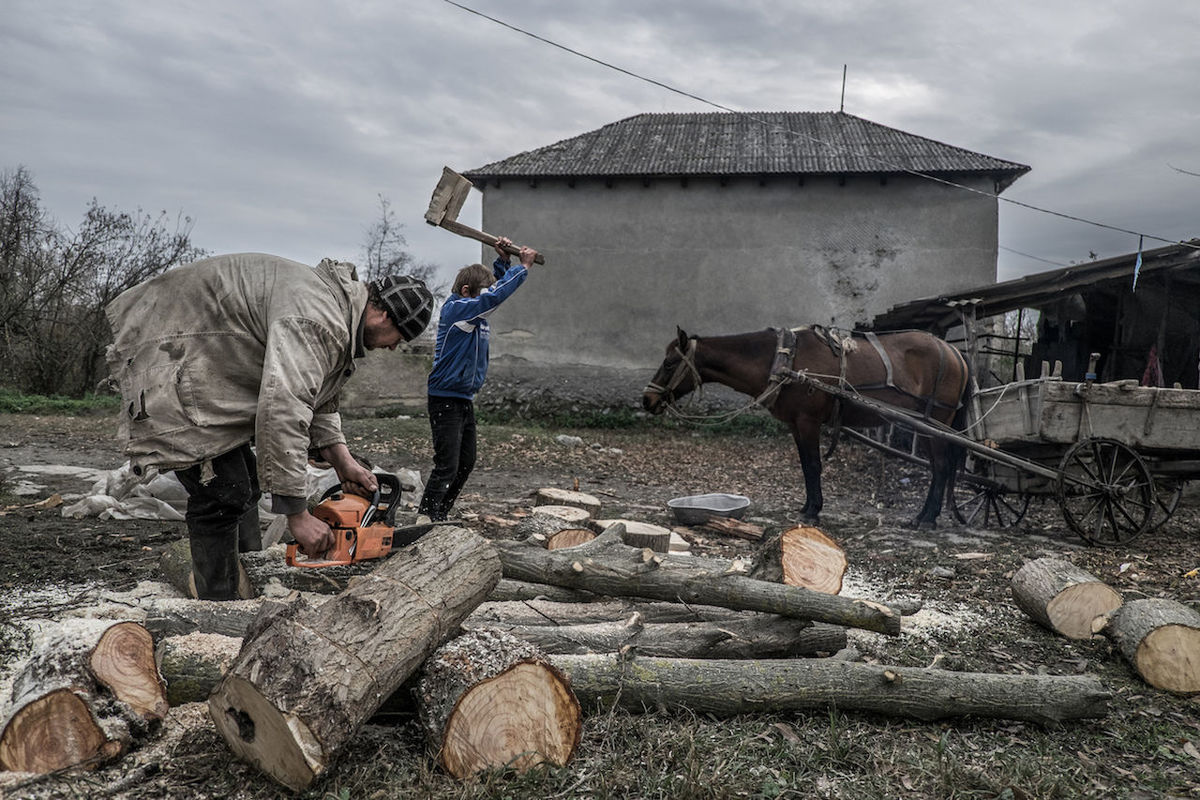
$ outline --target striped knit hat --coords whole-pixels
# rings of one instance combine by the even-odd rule
[[[431,319],[434,302],[432,294],[423,282],[415,277],[403,275],[392,275],[377,279],[370,284],[379,297],[379,303],[407,341],[412,341],[424,331]]]

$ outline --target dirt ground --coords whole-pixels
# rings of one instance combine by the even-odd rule
[[[768,792],[761,776],[676,794],[656,785],[622,791],[588,789],[589,758],[598,758],[600,744],[586,737],[578,761],[538,790],[577,788],[560,796],[783,796],[789,792],[821,797],[1200,797],[1200,702],[1153,689],[1140,681],[1105,640],[1073,642],[1054,636],[1027,619],[1012,603],[1008,579],[1025,561],[1046,555],[1069,559],[1129,598],[1166,597],[1200,606],[1200,580],[1190,574],[1200,565],[1200,511],[1188,504],[1161,528],[1121,548],[1090,548],[1067,530],[1055,505],[1038,500],[1017,530],[965,530],[946,512],[937,531],[914,531],[901,527],[921,506],[926,479],[922,470],[844,441],[826,465],[823,529],[845,548],[851,565],[843,593],[883,602],[915,601],[923,605],[897,640],[870,634],[851,639],[868,661],[969,671],[1095,675],[1113,694],[1108,717],[1046,732],[1029,725],[989,721],[910,725],[886,734],[911,738],[913,750],[940,749],[955,736],[968,743],[976,735],[991,755],[963,753],[961,759],[981,764],[962,771],[961,786],[947,785],[945,775],[924,779],[884,774],[877,762],[832,775],[799,777]],[[487,536],[506,537],[510,531],[484,522],[492,516],[512,519],[527,511],[537,487],[577,488],[601,498],[604,515],[671,525],[664,502],[674,496],[716,491],[744,494],[753,501],[747,518],[772,532],[794,525],[804,495],[793,446],[782,432],[714,433],[669,424],[610,430],[482,426],[480,461],[457,510]],[[0,528],[0,671],[11,671],[29,644],[23,621],[50,617],[91,601],[99,589],[124,590],[158,578],[158,548],[184,534],[183,523],[63,518],[60,508],[37,508],[36,503],[56,492],[68,498],[87,491],[96,474],[59,467],[110,470],[122,465],[109,418],[0,415],[0,472],[5,473]],[[233,776],[211,785],[210,765],[228,758],[212,728],[182,749],[179,764],[146,766],[132,778],[117,765],[87,776],[71,773],[31,782],[0,782],[0,797],[91,796],[168,797],[219,796],[273,797],[276,788],[244,764],[222,767]],[[416,419],[347,419],[351,448],[384,469],[413,468],[427,475],[431,458],[426,420]],[[521,797],[521,788],[500,783],[453,789],[425,763],[409,780],[442,782],[422,797]],[[741,540],[696,536],[696,554],[752,555],[752,545]],[[305,796],[358,797],[364,787],[347,778],[318,787]],[[798,730],[805,719],[739,722],[782,746],[778,724]],[[850,716],[850,734],[871,745],[880,720]],[[362,744],[369,750],[383,733],[370,725]],[[806,722],[828,728],[830,720],[817,714]]]

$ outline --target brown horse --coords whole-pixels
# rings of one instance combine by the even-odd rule
[[[852,402],[844,402],[806,382],[805,377],[843,388],[861,396],[912,411],[962,431],[971,382],[968,363],[957,349],[931,334],[913,331],[839,338],[816,326],[790,330],[771,329],[750,333],[702,338],[686,334],[681,328],[666,350],[666,356],[643,394],[643,408],[657,414],[705,382],[716,382],[753,397],[789,427],[798,450],[806,488],[806,502],[800,513],[803,520],[816,524],[822,507],[820,436],[821,424],[837,422],[854,428],[881,425],[879,416]],[[931,485],[923,507],[913,524],[917,527],[935,527],[947,487],[951,487],[964,449],[952,441],[930,438]]]

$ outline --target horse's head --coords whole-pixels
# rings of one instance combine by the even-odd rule
[[[676,401],[698,387],[701,381],[695,361],[697,338],[688,336],[681,328],[677,328],[677,338],[667,346],[665,358],[652,379],[645,388],[643,394],[643,407],[650,413],[659,414]]]

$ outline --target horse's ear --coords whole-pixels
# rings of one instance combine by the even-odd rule
[[[682,328],[677,326],[678,346],[681,352],[687,351],[689,338],[687,333]]]

